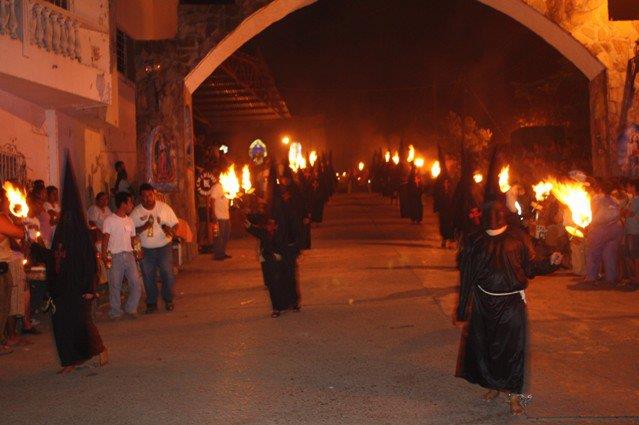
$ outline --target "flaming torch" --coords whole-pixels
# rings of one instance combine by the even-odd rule
[[[314,150],[310,152],[309,157],[309,161],[312,168],[314,165],[317,160],[317,152]]]
[[[508,165],[504,167],[500,170],[499,177],[499,186],[502,193],[507,193],[511,188],[510,184],[509,183],[509,174],[510,166]]]
[[[414,164],[416,168],[421,168],[424,166],[425,162],[424,158],[422,157],[420,157],[415,159]]]
[[[244,165],[243,169],[242,170],[242,178],[241,187],[244,192],[248,194],[252,193],[254,189],[253,190],[251,179],[250,170],[248,165]]]
[[[364,170],[365,166],[364,162],[359,162],[358,167],[358,168],[360,172]]]
[[[407,162],[409,163],[414,161],[415,159],[415,149],[413,145],[409,145],[409,149],[407,157]]]
[[[387,150],[384,157],[386,163],[390,162],[391,158],[391,154],[390,151]]]
[[[535,193],[535,197],[537,201],[544,201],[550,194],[553,188],[553,183],[542,181],[537,184],[532,186],[532,188]]]
[[[570,209],[572,218],[574,224],[581,228],[585,228],[591,223],[592,219],[591,199],[583,184],[578,182],[568,182],[564,183],[558,182],[552,182],[552,193],[559,201]],[[572,232],[573,236],[583,237],[583,232]],[[571,229],[567,225],[566,230],[570,233]]]
[[[15,217],[22,218],[26,218],[28,215],[29,209],[28,205],[26,201],[26,193],[18,188],[14,186],[7,180],[3,185],[9,204],[10,211]]]
[[[392,158],[392,160],[395,165],[398,165],[400,161],[399,153],[396,150]]]
[[[224,195],[227,199],[232,200],[236,198],[240,189],[240,183],[237,176],[235,171],[234,164],[231,164],[227,171],[220,174],[219,179],[221,185],[223,189]]]
[[[431,169],[431,175],[433,179],[434,179],[438,178],[441,172],[441,166],[439,162],[440,161],[436,161],[432,164]]]
[[[289,153],[288,152],[289,165],[292,170],[296,173],[301,167],[301,163],[300,158],[302,158],[302,146],[299,142],[295,142],[290,144]]]
[[[473,181],[474,179],[475,183],[480,184],[483,180],[483,175],[480,173],[475,173],[473,176]]]

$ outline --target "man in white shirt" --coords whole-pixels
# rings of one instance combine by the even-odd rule
[[[87,217],[90,228],[95,228],[101,230],[103,226],[104,221],[112,212],[109,207],[109,198],[108,194],[104,192],[101,192],[96,195],[95,204],[90,207],[87,212]]]
[[[112,260],[108,274],[110,310],[109,314],[111,318],[115,319],[122,316],[121,299],[121,288],[123,277],[127,278],[129,289],[128,298],[125,305],[125,312],[134,317],[137,313],[138,306],[141,295],[141,288],[142,284],[133,249],[136,236],[133,220],[128,215],[133,209],[132,196],[124,191],[116,194],[115,201],[117,209],[115,213],[107,217],[104,221],[102,230],[103,234],[102,241],[102,258],[108,268],[109,256]]]
[[[178,220],[172,208],[166,204],[155,199],[155,189],[149,184],[140,185],[140,204],[134,209],[131,216],[136,227],[136,232],[140,237],[143,254],[143,258],[141,262],[142,275],[147,295],[147,314],[155,312],[157,308],[158,289],[156,283],[156,277],[159,270],[162,287],[162,296],[167,312],[174,309],[172,288],[174,284],[172,242]]]
[[[231,258],[226,252],[226,248],[230,237],[230,225],[229,200],[224,196],[224,192],[221,184],[218,180],[214,185],[211,191],[211,196],[214,208],[214,212],[218,225],[218,236],[214,248],[214,260],[221,261]]]

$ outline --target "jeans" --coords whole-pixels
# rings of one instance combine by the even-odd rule
[[[611,225],[601,225],[590,229],[587,238],[587,249],[586,260],[587,280],[592,281],[596,281],[603,260],[606,282],[615,283],[617,276],[617,262],[620,245],[623,235],[623,229],[620,223]]]
[[[137,266],[135,258],[132,252],[122,252],[113,255],[112,260],[112,265],[108,272],[109,293],[110,311],[109,315],[112,317],[118,317],[122,315],[121,302],[121,288],[124,276],[127,278],[129,291],[125,306],[125,311],[130,314],[136,314],[141,294],[142,284],[139,270]]]
[[[146,292],[147,299],[146,301],[147,305],[152,304],[157,304],[158,290],[156,281],[158,269],[162,286],[162,297],[166,304],[173,301],[173,294],[172,290],[174,282],[173,267],[173,259],[172,244],[170,243],[163,247],[157,248],[143,248],[143,259],[141,262],[142,275]]]
[[[230,220],[218,219],[219,232],[217,239],[215,243],[214,252],[214,258],[219,259],[224,258],[226,254],[226,249],[230,236],[231,229],[230,224]]]

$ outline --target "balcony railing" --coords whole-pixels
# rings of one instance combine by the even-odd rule
[[[29,34],[29,42],[33,45],[51,52],[82,62],[82,50],[80,32],[81,22],[69,12],[48,2],[37,0],[23,0],[26,4],[25,10],[27,15],[25,20]]]
[[[23,55],[29,57],[29,51],[33,49],[40,49],[58,56],[62,56],[74,61],[108,72],[109,68],[109,34],[71,12],[44,0],[0,0],[0,37],[5,36],[23,41]]]
[[[18,32],[19,24],[17,14],[17,0],[0,0],[0,35],[6,35],[14,39],[18,38]]]

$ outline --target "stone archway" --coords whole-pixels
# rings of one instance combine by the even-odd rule
[[[506,15],[517,21],[542,38],[560,52],[578,68],[591,81],[605,71],[605,67],[587,48],[559,26],[532,7],[520,0],[475,0]],[[248,17],[212,49],[195,67],[185,78],[185,84],[188,91],[192,94],[208,76],[231,55],[245,43],[271,25],[292,13],[317,1],[318,0],[274,0]]]
[[[542,38],[576,66],[590,80],[591,140],[593,159],[593,169],[597,175],[607,175],[614,171],[611,159],[616,157],[614,146],[610,141],[610,112],[608,106],[609,101],[607,68],[588,48],[560,26],[564,22],[555,22],[531,5],[534,0],[475,0],[515,20]],[[185,91],[191,95],[212,72],[245,43],[273,24],[300,9],[315,3],[318,0],[274,0],[246,18],[203,57],[184,79]]]

